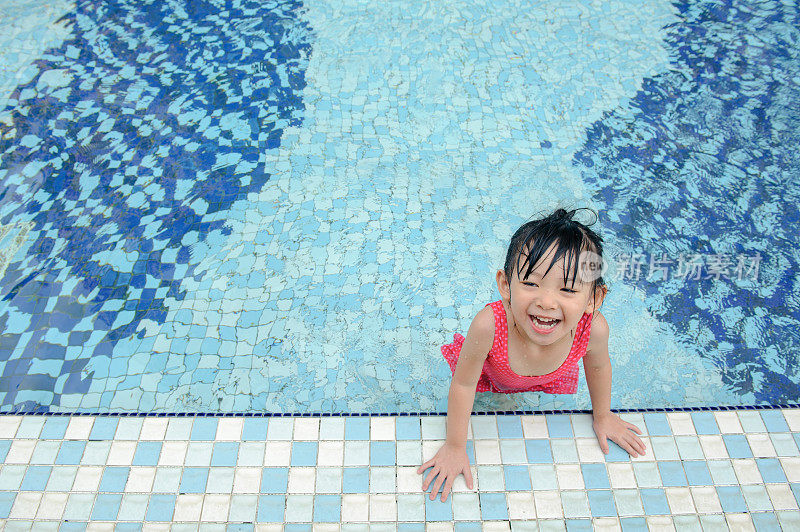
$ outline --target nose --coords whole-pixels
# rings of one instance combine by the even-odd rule
[[[540,294],[536,301],[536,305],[544,310],[553,310],[556,308],[555,299],[547,293],[540,293]]]

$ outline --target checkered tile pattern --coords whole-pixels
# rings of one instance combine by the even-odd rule
[[[445,416],[282,418],[226,417],[1,416],[0,423],[0,522],[10,530],[36,528],[66,530],[115,526],[119,530],[179,526],[236,529],[360,529],[381,525],[393,530],[421,530],[434,523],[453,530],[550,528],[580,530],[604,526],[626,530],[665,529],[693,530],[735,528],[745,530],[800,530],[800,409],[628,413],[621,416],[643,429],[647,455],[633,459],[613,443],[609,455],[603,455],[593,435],[590,414],[522,415],[476,415],[471,418],[468,448],[476,490],[469,490],[460,476],[448,501],[433,500],[421,490],[422,478],[415,469],[435,453],[445,438]]]

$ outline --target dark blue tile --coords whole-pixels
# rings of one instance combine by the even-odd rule
[[[553,463],[553,456],[549,440],[545,439],[530,439],[525,441],[525,445],[528,463]]]
[[[421,440],[421,426],[419,417],[407,416],[401,416],[396,419],[395,434],[397,440]]]
[[[286,499],[286,495],[260,495],[258,501],[257,520],[260,522],[272,522],[283,523],[285,510]]]
[[[184,467],[180,485],[180,493],[205,493],[207,481],[209,473],[209,468],[205,467]]]
[[[284,467],[265,467],[262,472],[261,489],[261,493],[285,493],[288,485],[288,468]]]
[[[341,518],[341,495],[315,495],[314,499],[313,518],[314,522],[339,522]]]
[[[211,466],[227,466],[232,467],[236,465],[238,457],[239,443],[237,442],[216,442],[213,446],[213,450],[211,462]]]
[[[342,493],[369,493],[369,469],[366,467],[344,467],[343,472]]]
[[[193,421],[192,428],[190,436],[190,440],[195,441],[211,441],[215,440],[217,431],[218,419],[214,417],[196,417]]]
[[[741,512],[747,512],[748,510],[739,486],[715,486],[724,513]]]
[[[520,416],[516,415],[498,415],[497,420],[498,432],[499,438],[523,438],[523,434]]]
[[[529,467],[522,465],[506,465],[504,468],[505,485],[506,491],[530,491],[532,488],[530,480]]]
[[[645,412],[643,416],[647,427],[647,431],[650,436],[665,436],[672,435],[671,428],[667,420],[665,413],[661,412]]]
[[[91,519],[95,521],[112,521],[116,520],[120,504],[122,498],[122,494],[98,494],[95,502],[91,516]]]
[[[245,417],[243,424],[242,441],[265,441],[267,436],[268,418],[257,418]]]
[[[586,463],[581,465],[581,469],[586,489],[605,489],[610,488],[610,483],[605,464],[601,463]]]
[[[657,463],[662,482],[663,487],[672,487],[687,486],[687,482],[682,465],[680,461],[671,460],[669,461],[660,461]]]
[[[616,510],[613,497],[611,490],[600,490],[588,489],[587,494],[591,511],[593,517],[605,517],[616,516]]]
[[[134,456],[132,461],[132,465],[139,466],[157,466],[162,446],[162,442],[158,441],[139,441],[137,444]]]
[[[665,492],[663,489],[657,488],[642,488],[640,493],[644,509],[646,515],[671,515],[671,511],[668,505]]]
[[[154,493],[150,497],[146,515],[145,518],[146,521],[172,521],[173,514],[176,501],[176,494]]]
[[[392,466],[396,464],[396,453],[395,442],[391,441],[370,441],[370,466]]]
[[[706,435],[719,434],[719,429],[712,411],[700,411],[698,412],[691,412],[691,417],[697,433],[699,435]]]
[[[699,460],[693,460],[691,461],[684,461],[683,464],[684,469],[689,485],[694,486],[708,486],[714,484],[709,470],[705,461]]]

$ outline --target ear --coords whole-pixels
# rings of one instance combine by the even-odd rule
[[[502,298],[507,301],[511,300],[510,299],[510,286],[505,274],[504,270],[498,270],[496,274],[496,278],[497,286]]]
[[[590,299],[588,303],[586,312],[591,313],[599,309],[608,292],[608,289],[606,285],[599,285],[595,290],[594,296]]]

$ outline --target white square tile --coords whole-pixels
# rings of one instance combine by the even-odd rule
[[[61,520],[62,516],[69,494],[65,492],[58,492],[56,493],[44,493],[36,516],[37,520],[48,519]]]
[[[121,440],[125,439],[134,440],[138,440],[143,423],[143,419],[138,417],[121,417],[118,422],[114,438],[116,440]]]
[[[756,530],[749,514],[745,513],[729,513],[724,515],[727,522],[729,530],[732,530],[746,532],[756,532]]]
[[[371,466],[369,469],[369,493],[382,494],[396,493],[396,474],[395,467],[377,466]]]
[[[320,429],[320,418],[295,418],[294,423],[294,431],[293,438],[295,441],[300,440],[307,441],[318,440]]]
[[[257,441],[242,441],[239,446],[237,461],[237,466],[263,466],[266,446],[265,442]]]
[[[497,421],[497,417],[494,415],[472,415],[470,418],[470,422],[473,434],[473,439],[477,441],[484,439],[497,440],[499,436]]]
[[[158,463],[159,466],[182,466],[184,462],[188,446],[188,441],[165,441],[162,446]]]
[[[103,468],[99,466],[79,466],[72,489],[75,492],[96,492],[103,472]]]
[[[214,444],[210,441],[189,441],[184,462],[184,466],[191,467],[206,467],[210,466]]]
[[[218,419],[217,431],[215,437],[215,441],[238,441],[241,439],[244,420],[242,417],[222,417]]]
[[[315,478],[316,474],[314,467],[290,467],[288,473],[288,482],[287,493],[296,494],[303,494],[314,493]]]
[[[259,493],[261,481],[262,468],[258,467],[237,467],[234,476],[233,493]]]
[[[575,489],[585,489],[581,468],[579,464],[556,464],[556,473],[560,490]]]
[[[86,440],[89,436],[94,422],[94,418],[90,416],[71,416],[63,439],[68,440]]]
[[[798,509],[798,505],[788,484],[782,483],[784,484],[766,484],[765,486],[773,506],[774,510],[794,510]]]
[[[685,487],[666,487],[665,490],[669,506],[673,514],[692,514],[696,513],[696,510],[692,500],[692,496],[690,490]]]
[[[795,432],[800,432],[800,408],[788,408],[784,409],[780,409],[789,427],[790,431]]]
[[[755,457],[775,457],[777,454],[770,438],[769,434],[752,434],[748,433],[745,436],[752,451]]]
[[[125,492],[147,493],[151,492],[156,471],[155,467],[134,466],[131,467],[125,488]]]
[[[332,440],[328,441],[319,441],[317,465],[321,466],[342,466],[344,458],[344,440]]]
[[[483,523],[483,532],[511,532],[510,525],[509,521],[487,521]],[[519,526],[514,527],[519,530]],[[524,532],[524,529],[520,531],[520,532]]]
[[[698,487],[689,487],[698,514],[722,513],[721,505],[716,491],[713,486],[702,486]]]
[[[586,490],[563,490],[559,492],[564,513],[566,518],[572,518],[591,517],[591,511]]]
[[[206,493],[223,494],[230,494],[232,491],[235,472],[234,467],[226,467],[212,466],[208,476]]]
[[[467,486],[466,479],[463,474],[459,475],[456,477],[452,486],[452,492],[470,492],[477,489],[478,484],[477,477],[477,466],[470,466],[470,471],[473,482],[473,487],[471,488]]]
[[[577,438],[575,441],[577,448],[579,460],[586,463],[593,462],[605,462],[605,454],[603,453],[598,441],[596,438],[588,439],[590,438]]]
[[[123,440],[121,441],[115,441],[111,442],[110,450],[107,459],[107,465],[124,466],[130,466],[138,443],[134,441]]]
[[[344,443],[344,460],[343,464],[346,466],[358,466],[369,465],[370,453],[370,446],[368,440],[346,440]]]
[[[417,474],[415,467],[410,466],[406,467],[401,466],[397,468],[397,491],[400,493],[416,493],[421,491],[423,481],[425,477],[421,474]]]
[[[193,422],[191,418],[170,417],[167,426],[165,433],[164,439],[167,440],[188,441],[190,439]]]
[[[290,457],[291,453],[291,441],[267,441],[265,445],[264,466],[279,466],[288,467],[291,461]]]
[[[638,456],[630,456],[631,462],[652,462],[656,461],[655,454],[653,450],[652,443],[649,436],[644,437],[640,436],[640,440],[641,439],[645,447],[645,454]]]
[[[369,516],[370,522],[377,521],[397,521],[397,505],[396,496],[393,494],[371,494],[369,497]]]
[[[800,482],[800,457],[779,457],[778,459],[789,482]]]
[[[481,516],[479,498],[478,493],[452,493],[452,509],[454,521],[481,521]]]
[[[672,433],[674,436],[685,435],[696,435],[696,430],[694,426],[693,421],[689,412],[668,412],[666,414],[667,420],[671,428]]]
[[[561,519],[563,516],[563,512],[561,500],[559,492],[554,490],[533,491],[537,517],[541,519],[556,518]]]
[[[420,465],[428,461],[433,458],[445,443],[445,440],[431,440],[427,441],[422,441],[422,459]]]
[[[343,467],[316,467],[315,492],[318,493],[342,494],[343,471]]]
[[[166,432],[169,419],[160,417],[146,417],[143,421],[142,427],[140,433],[140,440],[153,441],[160,441],[165,439]]]
[[[593,427],[593,416],[590,414],[571,414],[569,417],[571,422],[574,438],[595,438],[596,436]]]
[[[115,524],[112,522],[88,522],[84,532],[114,532]]]
[[[178,494],[177,497],[173,517],[173,521],[197,521],[200,519],[204,496],[201,494]]]
[[[707,460],[729,458],[727,450],[721,435],[700,435],[698,437],[705,456]]]
[[[142,532],[169,532],[170,528],[170,523],[146,522],[142,523]]]
[[[751,484],[762,484],[763,482],[760,472],[754,459],[732,459],[732,465],[740,484],[744,485]]]
[[[320,419],[320,423],[319,440],[344,440],[345,421],[342,417],[326,417]]]
[[[369,495],[365,494],[342,494],[341,521],[346,522],[367,521],[369,517]]]
[[[521,420],[524,438],[529,439],[545,439],[549,437],[549,433],[546,422],[546,419],[544,415],[525,415],[520,416]]]
[[[230,507],[230,495],[225,495],[205,494],[203,502],[201,516],[201,521],[210,522],[226,522]]]
[[[8,516],[13,519],[31,519],[35,517],[43,494],[42,492],[34,492],[20,491],[17,494],[12,508]]]
[[[475,460],[478,465],[485,465],[502,464],[499,441],[495,439],[485,439],[483,440],[474,440],[474,444]]]
[[[648,516],[646,519],[646,523],[649,532],[672,532],[676,531],[672,517],[668,516]]]
[[[294,418],[281,418],[273,417],[269,418],[267,436],[267,440],[277,440],[288,441],[292,440],[294,425]]]
[[[532,492],[507,492],[507,502],[509,519],[520,520],[535,519],[536,515],[534,498]]]
[[[13,415],[9,416],[0,416],[0,439],[11,439],[15,437],[18,428],[22,420],[22,416]]]
[[[28,464],[30,461],[34,450],[37,444],[37,440],[24,440],[16,439],[12,441],[4,462],[6,464]]]
[[[422,464],[422,442],[417,440],[411,441],[396,441],[397,449],[397,465],[408,465],[410,466]]]
[[[722,434],[739,433],[744,433],[736,411],[714,411],[713,414],[716,420]]]
[[[389,417],[379,416],[370,418],[370,439],[378,441],[391,441],[395,439],[395,431],[396,417]]]
[[[286,501],[285,520],[287,522],[306,522],[311,521],[313,514],[313,495],[296,495],[287,495]]]
[[[635,475],[632,464],[628,463],[608,463],[606,466],[609,475],[611,486],[616,489],[633,488],[637,487]]]

